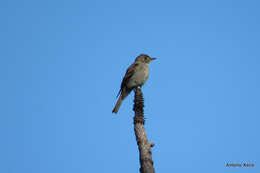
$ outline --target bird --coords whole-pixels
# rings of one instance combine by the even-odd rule
[[[156,59],[157,58],[152,58],[146,54],[139,54],[141,55],[137,56],[134,62],[134,63],[129,66],[123,79],[121,83],[121,86],[119,91],[117,97],[120,96],[119,97],[113,110],[112,109],[112,113],[117,113],[123,100],[130,94],[132,90],[138,87],[142,87],[147,80],[149,75],[149,65],[151,62],[152,61]]]

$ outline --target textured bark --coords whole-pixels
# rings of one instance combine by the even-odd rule
[[[154,143],[149,143],[146,134],[144,126],[145,123],[143,111],[144,104],[143,95],[141,89],[138,87],[135,91],[134,107],[133,110],[135,111],[134,122],[134,129],[137,143],[139,151],[139,159],[141,167],[140,170],[141,173],[154,173],[155,171],[153,165],[152,155],[151,148],[152,147],[154,146]]]

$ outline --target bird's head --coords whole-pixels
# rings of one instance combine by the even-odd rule
[[[136,59],[135,61],[138,61],[149,64],[151,61],[156,59],[157,58],[152,58],[149,56],[145,54],[140,54]]]

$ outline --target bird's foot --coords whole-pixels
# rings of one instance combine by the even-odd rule
[[[137,90],[138,89],[142,89],[140,88],[142,87],[138,86],[133,89],[135,93]]]

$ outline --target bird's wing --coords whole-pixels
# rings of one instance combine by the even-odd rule
[[[118,97],[123,90],[123,89],[127,89],[125,88],[127,83],[128,83],[128,81],[132,76],[135,72],[136,70],[136,66],[138,66],[138,63],[134,62],[136,63],[134,63],[130,66],[129,66],[123,79],[121,85],[120,90],[117,96]]]

